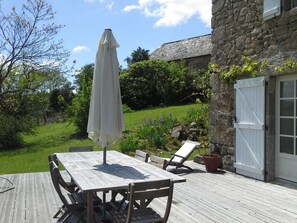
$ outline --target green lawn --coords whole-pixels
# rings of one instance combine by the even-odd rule
[[[25,136],[25,145],[23,148],[16,150],[0,152],[0,174],[2,174],[48,171],[48,164],[47,159],[48,155],[57,152],[63,152],[68,151],[68,146],[83,145],[93,145],[96,151],[102,149],[89,139],[78,139],[74,137],[75,127],[66,121],[65,123],[56,123],[38,127],[35,135],[31,136]],[[194,105],[174,106],[164,108],[150,109],[129,113],[124,115],[125,130],[132,130],[147,119],[154,119],[163,115],[168,115],[171,113],[174,118],[181,120],[185,115],[189,108],[194,108],[200,105],[192,104]]]

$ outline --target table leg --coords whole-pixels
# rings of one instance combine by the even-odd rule
[[[93,223],[93,192],[88,192],[87,195],[87,222],[89,223]]]
[[[103,191],[103,210],[102,217],[104,221],[106,217],[106,195],[107,191]]]

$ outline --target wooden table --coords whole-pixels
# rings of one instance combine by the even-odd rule
[[[88,152],[66,153],[56,153],[58,160],[65,168],[79,188],[84,192],[87,192],[87,201],[88,223],[93,222],[93,193],[100,191],[107,191],[124,189],[128,189],[129,182],[139,182],[157,180],[172,179],[174,183],[185,182],[185,179],[169,172],[116,151],[107,151],[107,155],[106,164],[103,164],[103,152]]]

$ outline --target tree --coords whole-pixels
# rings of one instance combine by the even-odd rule
[[[87,127],[89,111],[90,100],[92,87],[93,74],[94,70],[94,64],[90,64],[86,65],[82,68],[80,70],[75,78],[75,83],[77,86],[77,93],[75,97],[72,101],[72,104],[69,109],[71,116],[71,120],[77,128],[78,133],[82,136],[84,136],[87,132]]]
[[[49,97],[50,103],[50,108],[55,112],[61,112],[63,113],[68,107],[71,103],[73,98],[74,98],[74,94],[73,92],[74,88],[69,81],[65,85],[60,88],[56,88],[50,92],[50,99]]]
[[[165,61],[153,59],[154,60],[147,60],[135,63],[131,65],[120,74],[120,83],[123,103],[134,109],[139,109],[163,105],[171,105],[181,103],[187,103],[189,100],[188,96],[198,92],[195,79],[197,78],[197,73],[192,72],[181,63],[171,62],[169,63]]]
[[[0,141],[5,143],[0,144],[0,149],[9,146],[18,146],[22,143],[16,140],[14,145],[9,145],[2,141],[1,134],[9,141],[10,132],[15,134],[15,139],[21,139],[18,134],[21,132],[30,132],[34,123],[29,121],[41,110],[47,107],[48,100],[48,92],[65,80],[64,73],[65,63],[68,57],[69,53],[63,49],[62,40],[55,40],[56,36],[63,26],[52,23],[55,13],[50,5],[44,0],[28,0],[19,8],[13,7],[9,13],[3,12],[0,4],[0,113],[1,111],[0,126],[7,126],[8,129],[2,128],[0,134]]]
[[[29,80],[36,71],[48,71],[52,70],[56,71],[61,69],[65,63],[69,53],[62,48],[62,40],[54,41],[57,34],[63,26],[49,22],[54,18],[54,13],[51,6],[43,0],[27,0],[26,4],[22,5],[21,9],[17,10],[14,6],[11,11],[11,12],[6,15],[3,11],[0,11],[0,50],[1,54],[0,71],[0,107],[4,102],[3,97],[8,94],[16,93],[27,89],[34,90],[28,81],[25,85],[15,86],[15,81],[20,79]],[[12,72],[17,69],[19,72]]]
[[[131,64],[145,60],[149,60],[149,50],[141,49],[143,48],[139,47],[131,53],[131,56],[126,58],[125,60],[127,63],[129,67]]]

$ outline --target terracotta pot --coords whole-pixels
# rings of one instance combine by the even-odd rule
[[[220,155],[215,154],[211,154],[209,155],[205,155],[204,154],[203,159],[206,169],[207,172],[213,172],[217,171],[217,169],[220,165],[222,161],[222,159]]]

